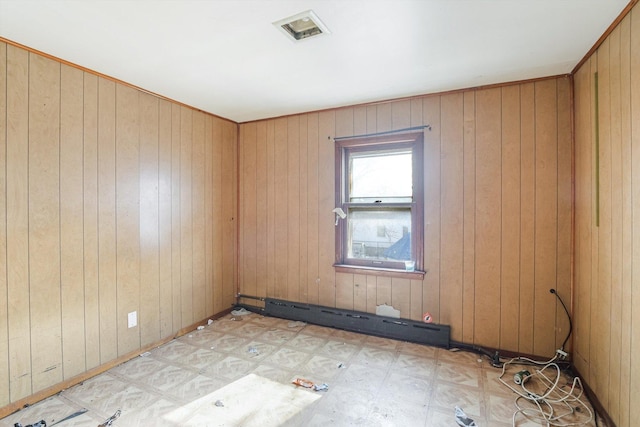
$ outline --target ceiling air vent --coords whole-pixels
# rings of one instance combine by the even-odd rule
[[[309,10],[272,23],[284,33],[290,37],[295,41],[298,41],[330,33],[328,29],[313,11]]]

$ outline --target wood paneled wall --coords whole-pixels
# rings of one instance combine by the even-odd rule
[[[378,304],[391,304],[406,318],[421,320],[423,312],[430,312],[436,322],[451,325],[453,340],[550,357],[562,343],[568,331],[567,318],[549,289],[556,289],[569,305],[571,298],[571,173],[572,151],[571,122],[571,80],[567,76],[525,83],[311,113],[241,124],[239,147],[239,218],[239,287],[242,294],[374,312]],[[334,137],[365,134],[430,124],[425,133],[425,274],[424,280],[335,272],[332,266],[334,253]]]
[[[22,49],[0,42],[0,408],[172,334],[225,309],[235,302],[237,231],[237,124],[208,115]],[[127,328],[127,312],[138,312],[138,327]]]
[[[638,425],[633,409],[640,400],[640,243],[640,110],[640,7],[636,5],[575,74],[575,314],[574,363],[616,424],[621,427]],[[596,72],[598,90],[596,95]]]

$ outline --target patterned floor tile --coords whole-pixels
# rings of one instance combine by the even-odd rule
[[[294,338],[296,334],[294,331],[284,330],[276,328],[273,328],[268,330],[262,334],[258,337],[261,341],[270,343],[276,345],[282,345]]]
[[[435,359],[437,356],[438,348],[421,344],[405,342],[401,342],[398,348],[400,353],[405,354],[422,357],[431,358]]]
[[[312,373],[317,378],[321,378],[324,383],[331,380],[337,375],[341,373],[341,368],[339,367],[340,361],[336,359],[330,358],[320,355],[315,355],[305,364],[301,367],[302,371]]]
[[[430,405],[445,409],[450,409],[458,406],[462,408],[469,417],[481,419],[485,416],[484,400],[483,395],[480,389],[471,387],[466,387],[437,381],[434,385]]]
[[[363,342],[368,336],[364,334],[341,330],[335,330],[331,335],[332,340],[341,341],[358,345],[363,343]]]
[[[285,384],[290,384],[294,375],[292,371],[278,367],[266,364],[260,364],[251,372],[262,377],[270,379],[270,380]]]
[[[394,396],[400,396],[410,402],[421,404],[426,404],[428,403],[432,385],[430,380],[415,377],[414,376],[391,372],[387,377],[382,385],[383,395]]]
[[[179,399],[188,402],[196,400],[203,397],[228,384],[230,380],[223,380],[219,378],[213,378],[201,375],[199,375],[184,383],[170,389],[167,393],[178,398]]]
[[[207,328],[201,331],[197,331],[191,334],[185,335],[177,340],[186,344],[204,347],[210,347],[212,342],[224,336],[224,332],[216,331],[210,328]]]
[[[235,380],[245,375],[256,368],[256,364],[244,359],[232,356],[228,356],[221,361],[209,366],[204,369],[204,374],[225,378],[231,380]]]
[[[137,357],[116,367],[112,370],[113,373],[132,380],[136,380],[152,374],[167,366],[167,364],[152,357]]]
[[[393,427],[398,426],[423,425],[426,421],[428,410],[428,405],[424,402],[413,402],[406,399],[401,395],[393,397],[382,394],[376,401],[368,418],[371,426],[386,426]]]
[[[193,378],[197,375],[195,372],[174,366],[166,366],[160,370],[144,377],[139,381],[159,390],[163,391],[167,391],[180,385]]]
[[[269,329],[265,326],[261,325],[251,322],[245,322],[245,323],[231,331],[233,333],[244,338],[254,338],[264,333]]]
[[[328,340],[318,351],[318,353],[330,356],[341,360],[343,363],[351,359],[351,357],[359,351],[360,347],[354,344],[348,343],[342,341]]]
[[[302,334],[297,334],[294,338],[284,344],[288,347],[294,348],[301,351],[310,352],[314,352],[321,348],[327,341],[326,339],[319,337],[310,335]]]
[[[265,360],[269,363],[275,365],[280,366],[286,369],[297,369],[301,366],[311,357],[309,353],[299,351],[285,347],[275,352]]]
[[[159,427],[172,427],[176,425],[172,421],[165,419],[166,415],[174,411],[179,407],[176,403],[164,399],[160,399],[140,409],[133,411],[123,411],[120,417],[114,422],[114,426],[146,426],[151,425]]]
[[[393,362],[391,366],[391,371],[400,372],[410,375],[418,376],[422,378],[433,378],[436,367],[436,363],[434,359],[419,356],[403,354],[399,354],[397,358]]]
[[[373,336],[368,336],[362,341],[363,345],[380,348],[391,351],[395,351],[399,347],[400,341],[395,340]]]
[[[189,368],[201,370],[212,364],[221,360],[227,355],[210,349],[196,348],[195,351],[187,355],[174,360],[173,363],[179,364]]]
[[[396,353],[390,351],[369,347],[363,347],[353,359],[351,363],[355,363],[371,367],[388,368],[396,357]]]
[[[194,346],[188,344],[180,340],[172,340],[172,341],[156,349],[151,352],[151,356],[165,359],[170,360],[174,360],[188,355],[197,350]]]
[[[264,359],[268,357],[278,349],[278,346],[259,341],[250,341],[243,346],[237,348],[231,353],[236,356],[241,357],[255,361],[259,361]]]
[[[150,405],[155,401],[159,400],[159,396],[152,394],[148,391],[134,385],[131,385],[124,389],[102,399],[98,400],[93,403],[94,407],[104,414],[113,414],[116,410],[120,409],[123,413],[136,410],[141,409]]]
[[[436,371],[436,381],[445,381],[457,384],[458,385],[462,385],[480,388],[482,383],[481,376],[482,369],[476,367],[440,362],[438,361]]]
[[[379,392],[386,376],[387,371],[383,369],[361,365],[352,364],[337,378],[336,382],[339,384],[352,389],[364,392],[371,392],[374,396]]]
[[[78,402],[82,402],[86,404],[90,404],[95,401],[106,397],[127,387],[128,383],[117,377],[105,373],[90,379],[82,383],[68,389],[62,392],[61,395]]]
[[[220,352],[231,352],[241,347],[245,347],[250,341],[249,339],[227,334],[211,343],[211,349]]]
[[[456,351],[452,350],[438,349],[437,356],[438,360],[450,363],[470,365],[477,367],[483,365],[483,358],[478,354],[466,351]]]

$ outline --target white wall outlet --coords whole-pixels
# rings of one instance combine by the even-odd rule
[[[133,311],[133,312],[128,313],[128,328],[132,328],[136,326],[137,326],[137,311]]]

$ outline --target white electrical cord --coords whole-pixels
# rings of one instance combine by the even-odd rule
[[[578,426],[590,423],[593,418],[593,414],[589,407],[581,399],[583,391],[580,379],[575,377],[568,391],[559,386],[561,378],[561,370],[555,362],[558,358],[558,353],[552,359],[542,362],[523,357],[514,358],[503,364],[502,371],[499,380],[518,395],[515,401],[516,409],[512,418],[512,426],[516,427],[516,419],[519,414],[532,421],[546,423],[547,426],[561,427]],[[517,389],[503,379],[508,365],[517,364],[518,362],[536,366],[542,366],[542,369],[536,369],[533,374],[522,377],[520,384],[521,389]],[[526,383],[533,379],[538,379],[546,389],[543,393],[539,394],[527,388]],[[569,417],[573,415],[580,406],[588,413],[588,419],[581,421],[564,421]],[[536,407],[522,407],[519,402],[523,399],[534,404]],[[555,369],[555,378],[550,378],[544,371]]]

